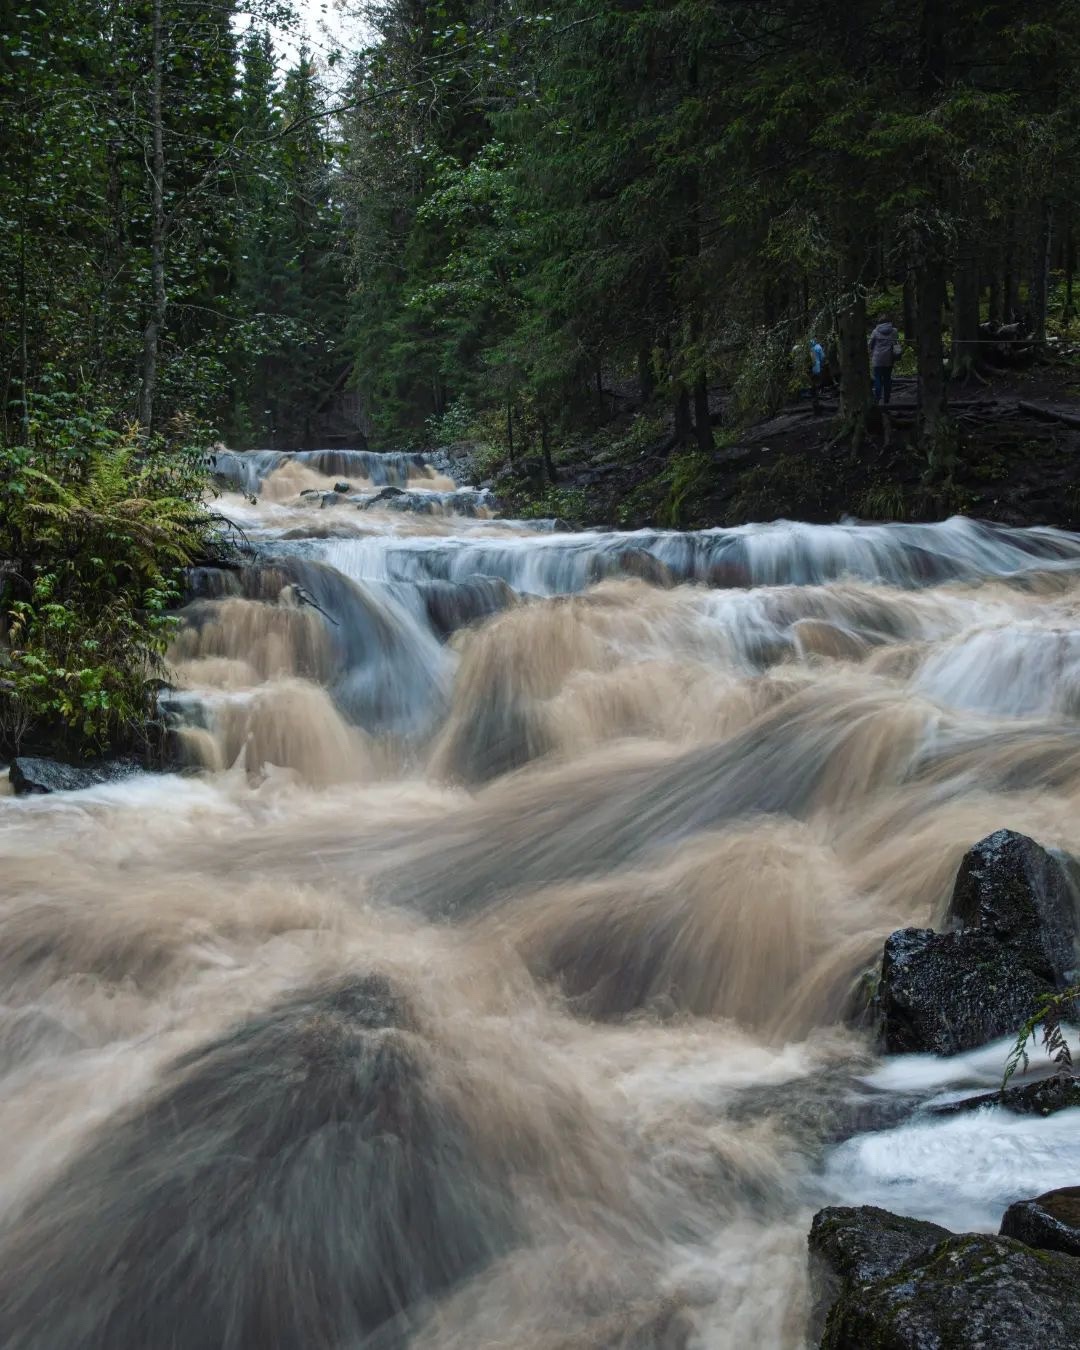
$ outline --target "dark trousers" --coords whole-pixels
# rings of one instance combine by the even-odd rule
[[[891,400],[892,378],[892,365],[887,366],[873,366],[873,381],[875,402],[888,406]]]

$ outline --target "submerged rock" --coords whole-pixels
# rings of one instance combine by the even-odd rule
[[[821,1343],[822,1350],[988,1350],[1017,1350],[1021,1347],[1037,1347],[1041,1350],[1073,1350],[1080,1342],[1080,1299],[1076,1293],[1080,1261],[1057,1252],[1035,1251],[1010,1238],[979,1235],[952,1236],[906,1262],[889,1275],[867,1283],[848,1282],[828,1317]]]
[[[195,1350],[228,1345],[233,1350],[313,1350],[363,1344],[378,1327],[381,1347],[396,1345],[410,1309],[486,1262],[516,1239],[518,1218],[505,1165],[494,1162],[462,1113],[462,1101],[403,994],[381,975],[370,975],[299,994],[170,1065],[156,1097],[107,1122],[0,1239],[0,1344],[25,1350],[88,1350],[140,1346]]]
[[[1080,1187],[1068,1187],[1050,1191],[1035,1199],[1016,1202],[1007,1209],[1002,1221],[1000,1233],[1033,1247],[1080,1257]]]
[[[633,577],[662,588],[670,588],[676,585],[677,579],[669,566],[653,554],[644,549],[629,547],[612,552],[597,553],[589,560],[587,578],[590,584],[612,577]]]
[[[57,760],[42,757],[20,756],[13,760],[9,768],[9,776],[15,795],[39,795],[82,790],[120,779],[140,771],[142,767],[137,761],[125,759],[85,765],[73,765]]]
[[[1016,1031],[1037,1007],[1038,999],[1052,987],[1023,966],[1016,954],[981,929],[939,935],[930,930],[904,929],[893,934],[886,940],[878,995],[881,1039],[887,1052],[955,1054]]]
[[[508,583],[497,577],[476,576],[466,581],[442,581],[438,580],[416,583],[432,626],[439,636],[444,638],[461,628],[497,613],[517,603],[519,596]]]

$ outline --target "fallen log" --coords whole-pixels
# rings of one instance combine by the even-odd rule
[[[1024,401],[1017,401],[1017,409],[1041,420],[1056,422],[1072,428],[1080,429],[1080,415],[1065,412]]]

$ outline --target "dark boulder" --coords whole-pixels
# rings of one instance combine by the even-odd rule
[[[977,928],[939,935],[930,930],[904,929],[891,935],[885,945],[878,999],[881,1037],[885,1050],[895,1053],[924,1052],[948,1055],[972,1049],[998,1037],[1014,1033],[1035,1010],[1040,997],[1052,988],[1048,983],[1024,967],[1019,957],[991,934]]]
[[[1001,1235],[1019,1240],[1028,1246],[1080,1257],[1080,1187],[1068,1187],[1051,1191],[1035,1199],[1016,1202],[1007,1209],[1001,1224]]]
[[[1075,1291],[1080,1274],[1080,1260],[1058,1253],[1035,1251],[1009,1238],[974,1235],[953,1236],[911,1260],[890,1275],[869,1283],[849,1282],[829,1315],[821,1342],[822,1350],[980,1350],[1012,1350],[1037,1346],[1041,1350],[1073,1350],[1080,1342],[1080,1298]]]
[[[1015,1114],[1047,1116],[1061,1110],[1080,1106],[1080,1081],[1068,1075],[1056,1075],[1036,1081],[1009,1087],[999,1092],[986,1093],[953,1102],[945,1103],[928,1108],[928,1114],[938,1116],[953,1115],[988,1107],[998,1107]]]
[[[886,943],[878,999],[882,1043],[888,1051],[953,1054],[1013,1033],[1036,1011],[1041,997],[1063,987],[1074,977],[1076,962],[1076,923],[1073,883],[1064,865],[1031,838],[1003,829],[980,841],[965,855],[958,870],[944,934],[910,928],[893,934]]]
[[[1015,952],[1030,971],[1062,988],[1072,981],[1076,968],[1074,896],[1066,870],[1052,854],[1028,837],[1010,830],[1000,830],[979,842],[962,858],[948,915],[950,926],[982,929]]]
[[[952,1235],[948,1230],[929,1222],[903,1217],[872,1206],[826,1208],[815,1215],[808,1239],[812,1300],[810,1336],[815,1339],[820,1335],[829,1310],[851,1285],[865,1285],[892,1275],[909,1261],[930,1250]]]
[[[334,484],[334,493],[347,494],[352,490],[350,484],[345,481],[339,481]]]
[[[119,760],[94,764],[74,765],[43,757],[20,756],[13,760],[9,769],[9,776],[15,795],[40,795],[86,789],[128,776],[139,771],[142,766],[135,760]]]

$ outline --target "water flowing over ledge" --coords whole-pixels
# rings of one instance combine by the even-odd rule
[[[194,573],[164,702],[194,774],[108,783],[83,793],[0,801],[0,1065],[6,1165],[0,1193],[0,1343],[25,1350],[126,1345],[324,1347],[799,1347],[806,1322],[804,1231],[817,1205],[870,1201],[954,1226],[992,1226],[1009,1200],[1080,1180],[1074,1118],[927,1117],[920,1106],[996,1081],[1004,1046],[945,1061],[877,1060],[865,1034],[845,1025],[854,986],[894,927],[938,922],[963,851],[1002,824],[1080,853],[1080,536],[951,520],[931,526],[769,524],[698,532],[570,532],[492,517],[490,504],[441,481],[418,455],[269,451],[218,456],[217,471],[244,492],[218,500],[255,546],[248,568]]]

